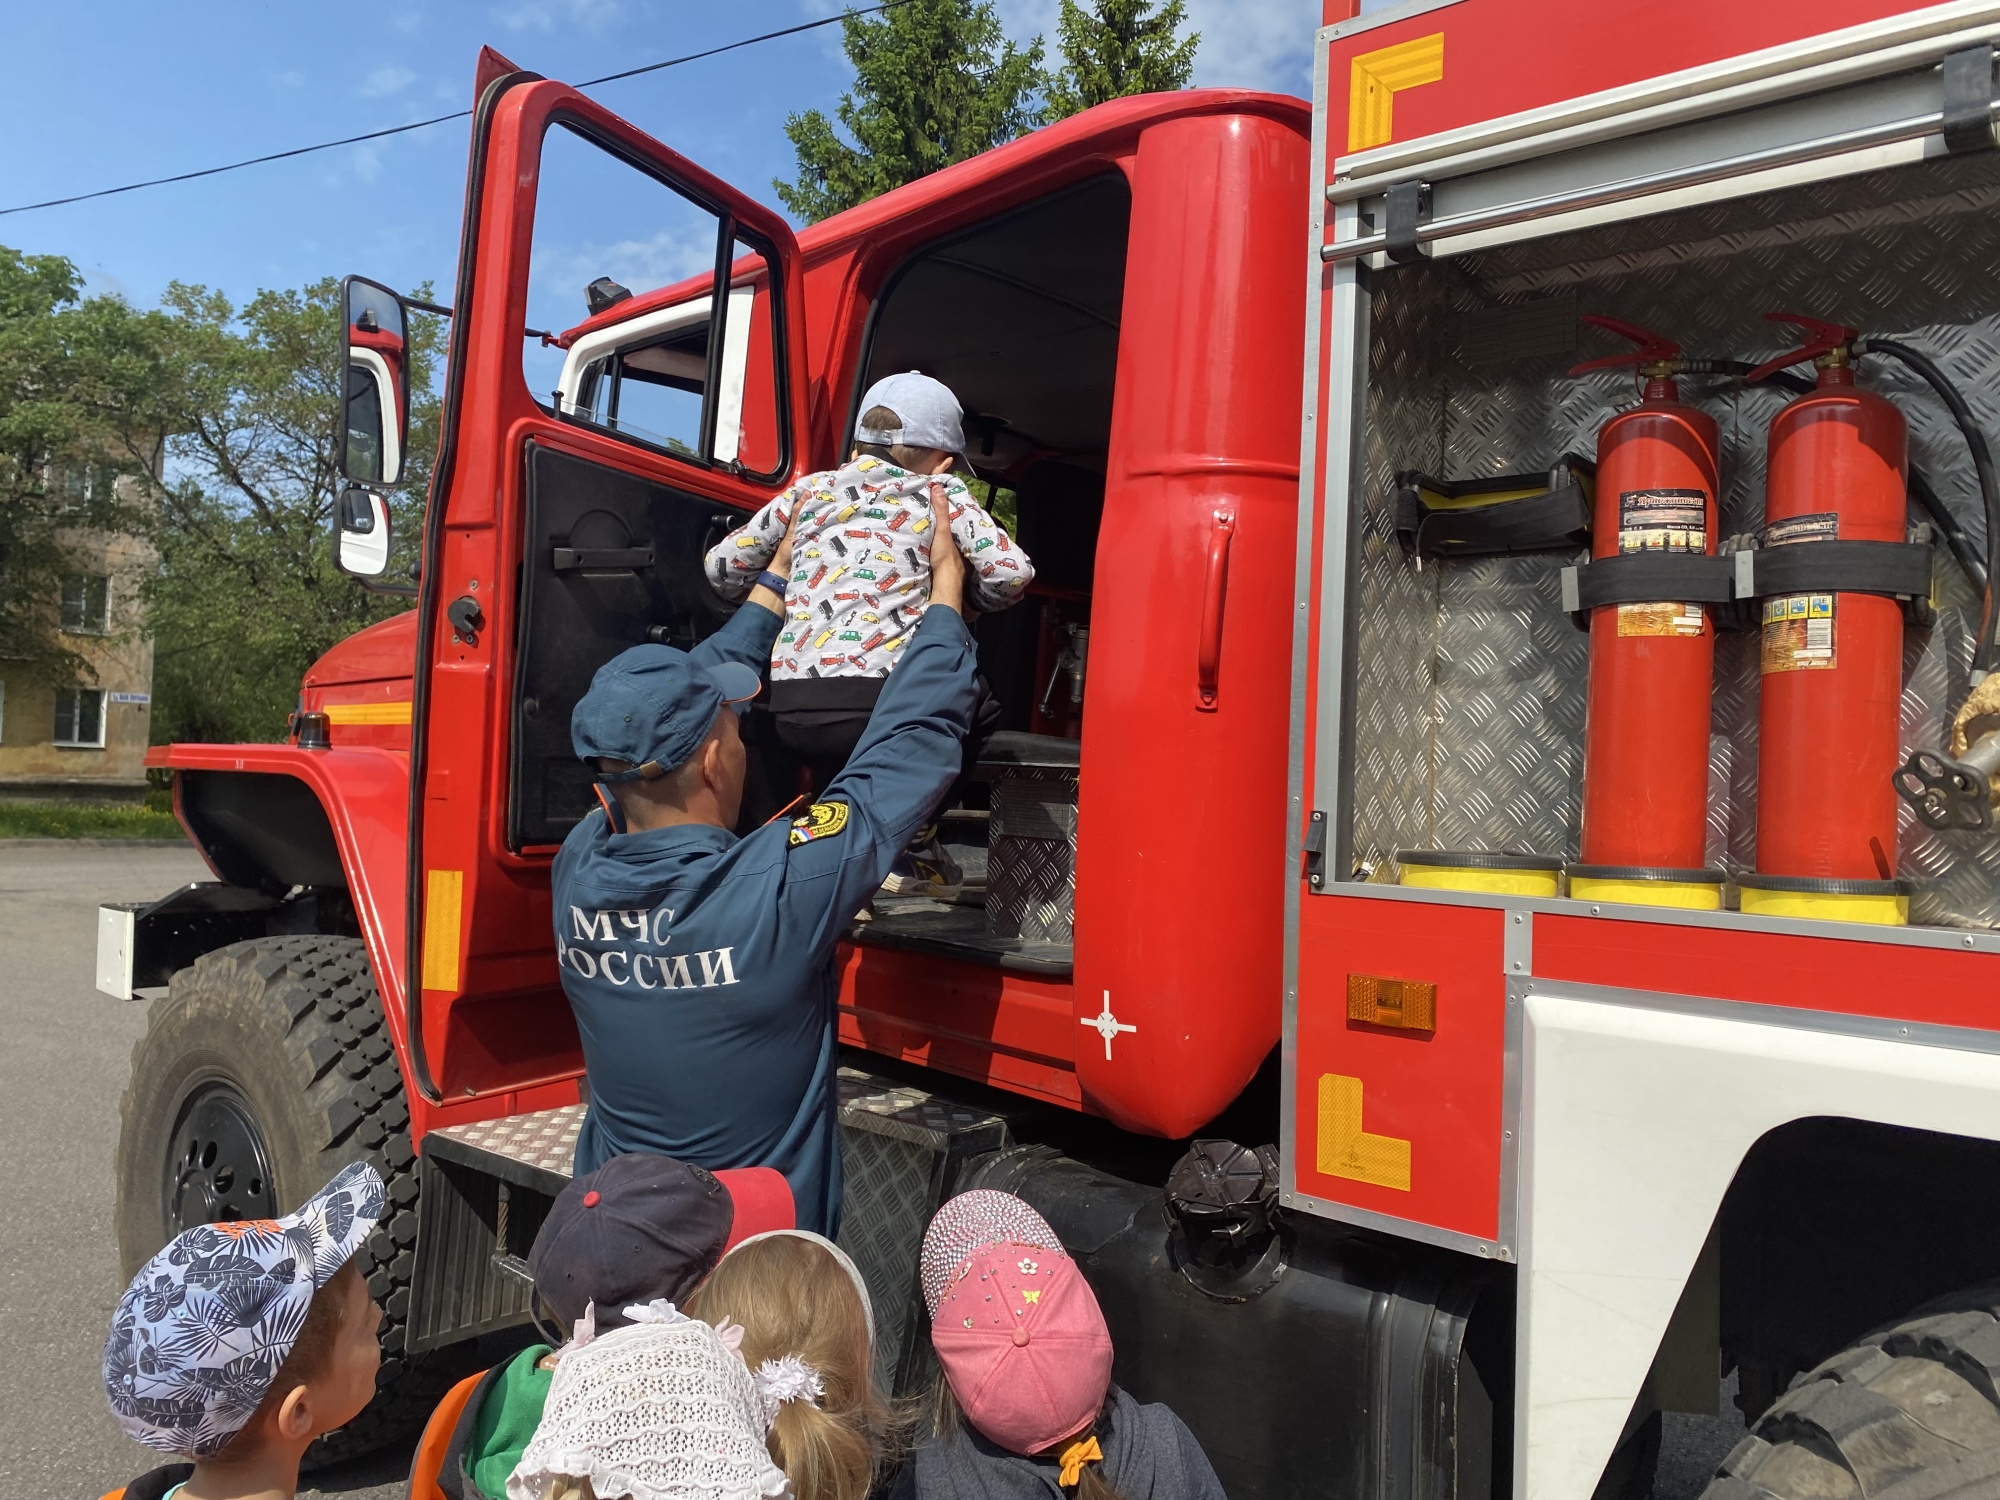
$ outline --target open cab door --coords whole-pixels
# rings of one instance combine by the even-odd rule
[[[807,444],[801,274],[797,243],[784,220],[567,86],[517,71],[489,51],[482,59],[440,449],[427,518],[413,719],[407,1010],[413,1073],[430,1102],[491,1099],[493,1114],[574,1100],[582,1061],[557,969],[549,891],[551,861],[565,834],[595,804],[586,772],[569,750],[570,711],[603,660],[646,640],[691,646],[733,612],[704,582],[702,555],[736,520],[791,482]]]

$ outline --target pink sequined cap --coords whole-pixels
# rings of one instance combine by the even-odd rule
[[[926,1231],[921,1253],[920,1274],[927,1310],[933,1317],[949,1287],[973,1255],[985,1247],[998,1244],[1026,1245],[1064,1254],[1062,1243],[1043,1218],[1022,1199],[1004,1192],[983,1189],[965,1192],[945,1202]]]

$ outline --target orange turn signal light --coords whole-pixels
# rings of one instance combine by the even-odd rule
[[[1347,979],[1348,1018],[1353,1021],[1400,1029],[1433,1032],[1436,1026],[1436,984],[1431,982],[1396,979],[1351,973]]]

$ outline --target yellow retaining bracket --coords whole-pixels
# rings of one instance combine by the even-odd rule
[[[1407,1192],[1411,1189],[1411,1141],[1368,1133],[1363,1130],[1363,1084],[1359,1078],[1326,1073],[1318,1081],[1317,1169],[1320,1173]]]
[[[1346,151],[1357,152],[1387,143],[1393,136],[1393,95],[1402,90],[1442,80],[1444,64],[1444,34],[1440,32],[1353,57],[1351,62],[1349,132]]]

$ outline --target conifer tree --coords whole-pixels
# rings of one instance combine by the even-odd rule
[[[785,127],[798,159],[797,181],[773,183],[787,210],[813,222],[1016,137],[1038,123],[1042,52],[1040,39],[1022,50],[1005,38],[991,0],[912,0],[875,18],[851,16],[843,20],[843,46],[857,76],[835,111],[840,128],[817,109],[790,116]]]
[[[1057,35],[1062,67],[1049,79],[1045,120],[1055,121],[1112,99],[1138,93],[1172,91],[1187,87],[1201,35],[1178,36],[1185,19],[1185,0],[1181,0],[1091,0],[1088,8],[1074,0],[1062,0]]]

